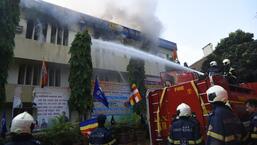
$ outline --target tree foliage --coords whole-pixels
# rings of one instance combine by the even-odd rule
[[[129,83],[131,87],[133,83],[135,83],[139,91],[143,98],[143,100],[139,102],[139,103],[135,105],[134,111],[138,114],[139,114],[145,111],[145,97],[144,97],[146,92],[145,81],[145,73],[144,64],[144,60],[133,58],[131,58],[127,67]]]
[[[83,115],[87,115],[88,112],[91,111],[92,107],[93,107],[91,89],[91,81],[93,69],[92,65],[91,52],[91,38],[87,31],[85,31],[81,33],[80,32],[76,34],[75,38],[72,43],[69,52],[71,56],[70,60],[69,61],[70,65],[69,84],[71,91],[71,93],[69,101],[69,105],[71,109],[71,110],[75,110],[79,113],[80,119],[81,120],[83,116]]]
[[[202,72],[206,72],[209,66],[210,61],[215,60],[221,67],[222,65],[222,60],[226,58],[230,59],[232,66],[236,69],[238,76],[240,82],[252,82],[257,81],[257,40],[254,40],[253,37],[254,35],[252,33],[248,33],[244,32],[241,30],[237,30],[237,31],[230,33],[229,36],[221,40],[216,47],[215,51],[210,55],[206,58],[208,59],[203,63],[202,68]]]
[[[135,83],[139,91],[143,98],[142,101],[141,101],[135,105],[134,110],[137,114],[144,113],[146,112],[146,107],[145,92],[146,94],[145,80],[146,76],[145,75],[145,64],[144,60],[137,58],[133,58],[133,56],[130,60],[128,66],[127,64],[128,77],[130,85],[130,86],[134,83]],[[143,41],[143,43],[141,49],[145,51],[148,51],[151,46],[152,45],[150,40],[146,38]]]
[[[19,17],[20,13],[19,8],[19,0],[1,0],[0,3],[0,109],[5,100],[5,85],[7,82],[8,71],[9,65],[11,62],[13,58],[13,51],[15,44],[14,40],[15,36],[16,26],[18,25],[19,21]]]

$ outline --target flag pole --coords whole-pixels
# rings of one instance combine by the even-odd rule
[[[92,91],[92,97],[91,95],[92,99],[92,103],[93,107],[91,109],[89,113],[89,118],[93,117],[92,116],[92,113],[94,109],[94,96]],[[94,80],[94,85],[97,78],[97,74]],[[93,89],[94,91],[94,87],[95,87],[93,84]]]

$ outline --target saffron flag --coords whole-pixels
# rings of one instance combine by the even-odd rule
[[[41,71],[41,75],[40,84],[41,88],[42,88],[47,85],[48,81],[48,75],[47,68],[44,60],[42,63]]]
[[[98,127],[97,119],[95,118],[91,119],[90,119],[80,123],[80,130],[82,135],[88,136],[94,129]]]
[[[1,135],[4,139],[7,131],[6,120],[6,112],[4,111],[2,116],[1,123]]]
[[[135,105],[135,101],[133,96],[132,95],[129,99],[129,102],[131,106]]]
[[[174,50],[172,52],[172,60],[175,61],[178,59],[177,52],[178,51]]]
[[[98,80],[96,77],[95,82],[95,83],[93,95],[95,98],[97,100],[102,103],[108,108],[109,108],[109,104],[107,99],[104,93],[99,85]]]

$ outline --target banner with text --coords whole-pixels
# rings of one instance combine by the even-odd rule
[[[38,127],[41,128],[47,128],[53,119],[58,116],[65,114],[67,118],[69,115],[68,103],[69,93],[69,89],[65,88],[50,88],[44,87],[46,88],[39,88],[39,87],[34,89],[34,102],[33,100],[34,105],[37,109],[37,115]]]
[[[100,102],[94,102],[94,108],[93,115],[104,114],[109,116],[110,115],[127,115],[130,113],[130,109],[124,106],[124,102],[126,102],[131,92],[130,93],[130,88],[128,83],[121,83],[111,82],[99,81],[99,85],[101,86],[103,92],[104,92],[107,99],[109,103],[109,109]]]

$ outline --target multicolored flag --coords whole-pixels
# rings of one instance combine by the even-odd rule
[[[90,134],[94,129],[98,127],[97,119],[95,118],[91,119],[90,119],[80,123],[80,128],[81,134],[86,136],[90,135]]]
[[[134,96],[134,99],[136,103],[137,103],[142,100],[142,98],[135,84],[132,84],[132,96]]]
[[[4,111],[2,116],[1,123],[1,137],[5,138],[7,130],[6,121],[6,112]]]
[[[126,106],[128,106],[129,103],[129,106],[134,106],[134,105],[142,100],[142,98],[135,84],[132,84],[131,91],[132,91],[128,101],[123,104]]]
[[[43,87],[46,86],[48,82],[48,74],[46,65],[44,60],[43,59],[41,70],[41,75],[40,84],[41,88],[45,88]]]
[[[97,100],[102,103],[108,108],[109,108],[109,104],[107,99],[104,93],[99,85],[98,80],[96,77],[95,82],[95,83],[93,95],[95,98]]]

